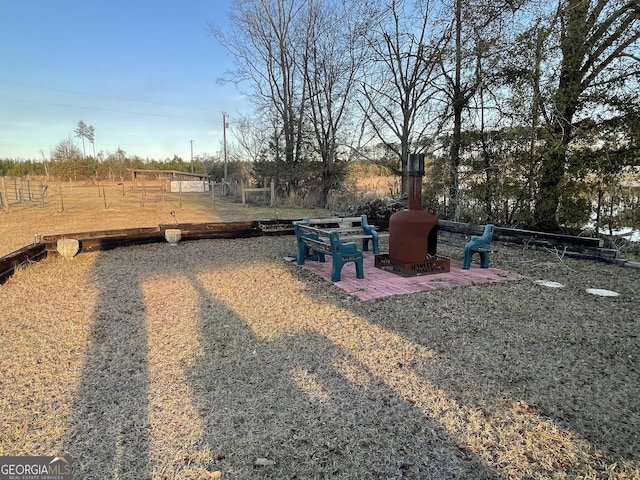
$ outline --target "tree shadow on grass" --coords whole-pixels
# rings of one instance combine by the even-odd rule
[[[435,388],[430,399],[439,403],[440,392],[412,366],[412,355],[428,363],[428,354],[397,352],[395,346],[409,347],[405,341],[384,336],[380,348],[359,342],[361,337],[374,335],[366,321],[359,318],[349,323],[331,315],[349,315],[347,311],[307,297],[295,280],[289,303],[283,303],[279,277],[287,274],[287,266],[271,258],[256,267],[252,243],[211,241],[190,245],[133,247],[99,255],[92,274],[98,290],[90,339],[65,446],[73,458],[77,478],[204,478],[218,470],[232,478],[492,478],[501,477],[457,440],[419,396],[413,397],[410,389]],[[250,274],[260,267],[272,283],[257,287],[261,298],[253,298],[256,286]],[[193,342],[170,336],[194,323]],[[155,295],[147,290],[148,279],[162,279]],[[181,293],[195,292],[195,300],[182,303]],[[262,312],[277,311],[275,320],[263,320]],[[170,373],[158,374],[158,365],[172,369]],[[234,267],[241,270],[235,277],[227,275]],[[246,259],[246,265],[235,265],[239,256]],[[317,311],[327,305],[331,307],[326,315]],[[182,445],[176,432],[186,435]],[[274,299],[265,305],[271,291]],[[171,317],[161,313],[171,309]]]
[[[275,297],[269,308],[283,313],[281,321],[290,325],[274,335],[268,334],[268,325],[259,325],[260,318],[243,318],[237,311],[242,300],[219,297],[204,278],[191,277],[200,298],[199,334],[202,355],[187,375],[196,411],[201,412],[206,441],[214,455],[209,470],[229,473],[236,478],[368,478],[375,479],[406,478],[410,479],[501,478],[496,472],[460,445],[435,421],[396,391],[370,367],[378,360],[371,358],[364,361],[338,341],[333,341],[331,332],[308,325],[304,319],[294,322],[301,311],[288,311]],[[262,466],[259,459],[265,459],[267,464]],[[278,288],[277,284],[265,288]]]
[[[90,479],[119,478],[143,479],[151,477],[148,469],[149,459],[149,427],[147,419],[148,371],[148,355],[145,309],[135,269],[130,269],[114,272],[100,256],[92,274],[99,290],[93,314],[93,323],[90,328],[90,344],[86,352],[82,375],[75,399],[65,449],[73,457],[74,478]]]
[[[373,322],[400,335],[409,341],[432,348],[445,359],[450,367],[438,381],[442,387],[465,401],[475,401],[484,406],[503,404],[552,423],[587,440],[599,453],[589,453],[596,469],[600,453],[604,454],[611,465],[621,460],[640,464],[640,410],[637,399],[640,394],[640,371],[637,367],[637,308],[631,307],[632,299],[613,300],[604,307],[610,318],[601,318],[602,312],[590,311],[592,298],[582,291],[542,289],[528,282],[508,285],[494,285],[420,294],[416,294],[416,299],[422,298],[423,308],[408,311],[406,316],[390,318],[362,304],[354,306],[354,312],[365,314]]]

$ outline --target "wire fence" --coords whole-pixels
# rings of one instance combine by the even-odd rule
[[[0,208],[7,209],[13,206],[30,203],[44,206],[45,199],[47,195],[48,186],[40,180],[12,177],[0,177]]]

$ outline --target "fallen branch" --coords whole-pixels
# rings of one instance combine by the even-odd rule
[[[567,247],[565,246],[562,252],[562,254],[559,253],[558,249],[554,247],[553,250],[547,247],[544,247],[544,250],[555,255],[557,258],[560,264],[569,271],[573,273],[577,272],[576,271],[568,266],[564,263],[564,257],[567,251]]]

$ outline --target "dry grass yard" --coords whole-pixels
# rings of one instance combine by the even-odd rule
[[[282,258],[296,250],[292,236],[235,240],[210,240],[128,247],[79,255],[70,261],[55,256],[20,270],[0,290],[0,455],[71,455],[77,479],[640,479],[640,289],[640,271],[587,261],[559,260],[555,255],[504,246],[492,258],[492,266],[523,274],[524,280],[436,291],[361,302]],[[83,205],[57,212],[56,205],[0,212],[0,244],[10,251],[32,241],[33,234],[152,225],[173,221],[167,212],[174,209],[182,221],[218,221],[242,218],[273,218],[276,209],[241,207],[228,202],[177,204],[155,198],[141,205],[101,208],[97,194]],[[619,291],[619,297],[598,297],[585,292],[591,287]],[[561,282],[565,288],[548,288],[534,282],[541,279]],[[280,218],[300,218],[307,211],[279,211]],[[438,253],[461,257],[461,251],[442,248]]]
[[[157,185],[147,183],[145,188],[140,185],[134,189],[131,182],[94,185],[86,183],[65,183],[59,184],[54,182],[49,187],[44,208],[36,202],[15,205],[6,210],[0,209],[0,257],[33,242],[35,234],[50,234],[154,226],[159,224],[213,222],[240,220],[293,219],[316,212],[319,216],[326,215],[327,211],[280,207],[250,207],[237,202],[202,194],[192,194],[162,193]],[[256,200],[258,194],[253,194]]]

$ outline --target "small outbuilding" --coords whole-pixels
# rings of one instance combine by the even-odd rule
[[[131,173],[132,177],[133,188],[138,187],[138,178],[156,179],[160,181],[161,187],[166,189],[166,191],[175,193],[182,192],[192,192],[205,193],[210,191],[209,175],[183,172],[172,170],[134,169],[128,169]]]

